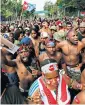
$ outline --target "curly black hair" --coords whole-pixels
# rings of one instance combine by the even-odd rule
[[[85,62],[80,69],[82,73],[85,68]]]

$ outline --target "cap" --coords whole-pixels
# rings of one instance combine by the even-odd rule
[[[12,25],[11,24],[10,29],[14,29],[14,26]]]
[[[47,38],[45,37],[49,38],[50,37],[47,32],[42,32],[40,36],[42,38]]]
[[[24,29],[29,31],[31,29],[27,27]]]
[[[21,40],[20,44],[30,44],[31,40],[30,38],[26,37],[25,37]]]
[[[80,23],[80,27],[85,27],[85,22],[81,22],[83,23]]]
[[[54,33],[53,38],[58,41],[62,41],[65,40],[65,32],[62,30],[59,31]]]
[[[51,30],[55,30],[55,32],[57,28],[55,27],[57,26],[51,26],[50,28]]]
[[[54,71],[58,70],[58,65],[56,61],[57,60],[51,59],[47,59],[42,62],[41,63],[41,71],[44,73],[50,73]]]

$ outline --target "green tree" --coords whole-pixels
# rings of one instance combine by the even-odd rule
[[[85,0],[62,0],[62,5],[64,8],[67,14],[71,15],[74,14],[74,16],[76,12],[77,13],[79,11],[85,10]]]
[[[30,12],[26,11],[22,11],[22,5],[21,4],[22,0],[18,0],[20,1],[18,3],[17,0],[1,0],[1,13],[5,18],[9,18],[9,17],[13,18],[17,19],[16,18],[21,16],[22,15],[24,17],[28,18],[30,14],[31,15],[33,16],[35,9]]]
[[[45,10],[49,12],[48,16],[53,16],[57,15],[57,5],[52,3],[51,1],[47,1],[46,3],[45,1],[44,10]]]

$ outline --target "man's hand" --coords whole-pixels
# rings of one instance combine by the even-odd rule
[[[30,66],[30,69],[32,70],[32,74],[34,77],[38,77],[37,76],[39,73],[39,71]]]
[[[85,90],[85,84],[82,84],[82,90]]]
[[[39,89],[33,96],[32,100],[33,104],[42,104],[41,95],[40,97]]]
[[[16,58],[16,63],[18,63],[16,64],[21,63],[21,58],[19,54]]]
[[[75,80],[74,79],[71,85],[73,89],[80,89],[81,87],[79,83]]]

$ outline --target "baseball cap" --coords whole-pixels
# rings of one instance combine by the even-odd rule
[[[51,26],[50,28],[51,30],[55,30],[55,32],[57,28],[55,27],[57,26]]]
[[[24,29],[29,31],[31,29],[27,27]]]
[[[80,23],[80,27],[85,27],[85,22],[81,22],[83,23]]]
[[[12,25],[11,24],[10,29],[14,29],[14,26]]]
[[[58,41],[62,41],[65,40],[65,32],[62,30],[59,31],[54,33],[53,38]]]
[[[45,37],[49,38],[50,37],[48,33],[46,32],[42,32],[40,36],[42,38],[47,38]]]
[[[22,38],[22,39],[20,43],[21,44],[30,44],[31,40],[29,37],[26,37]]]

